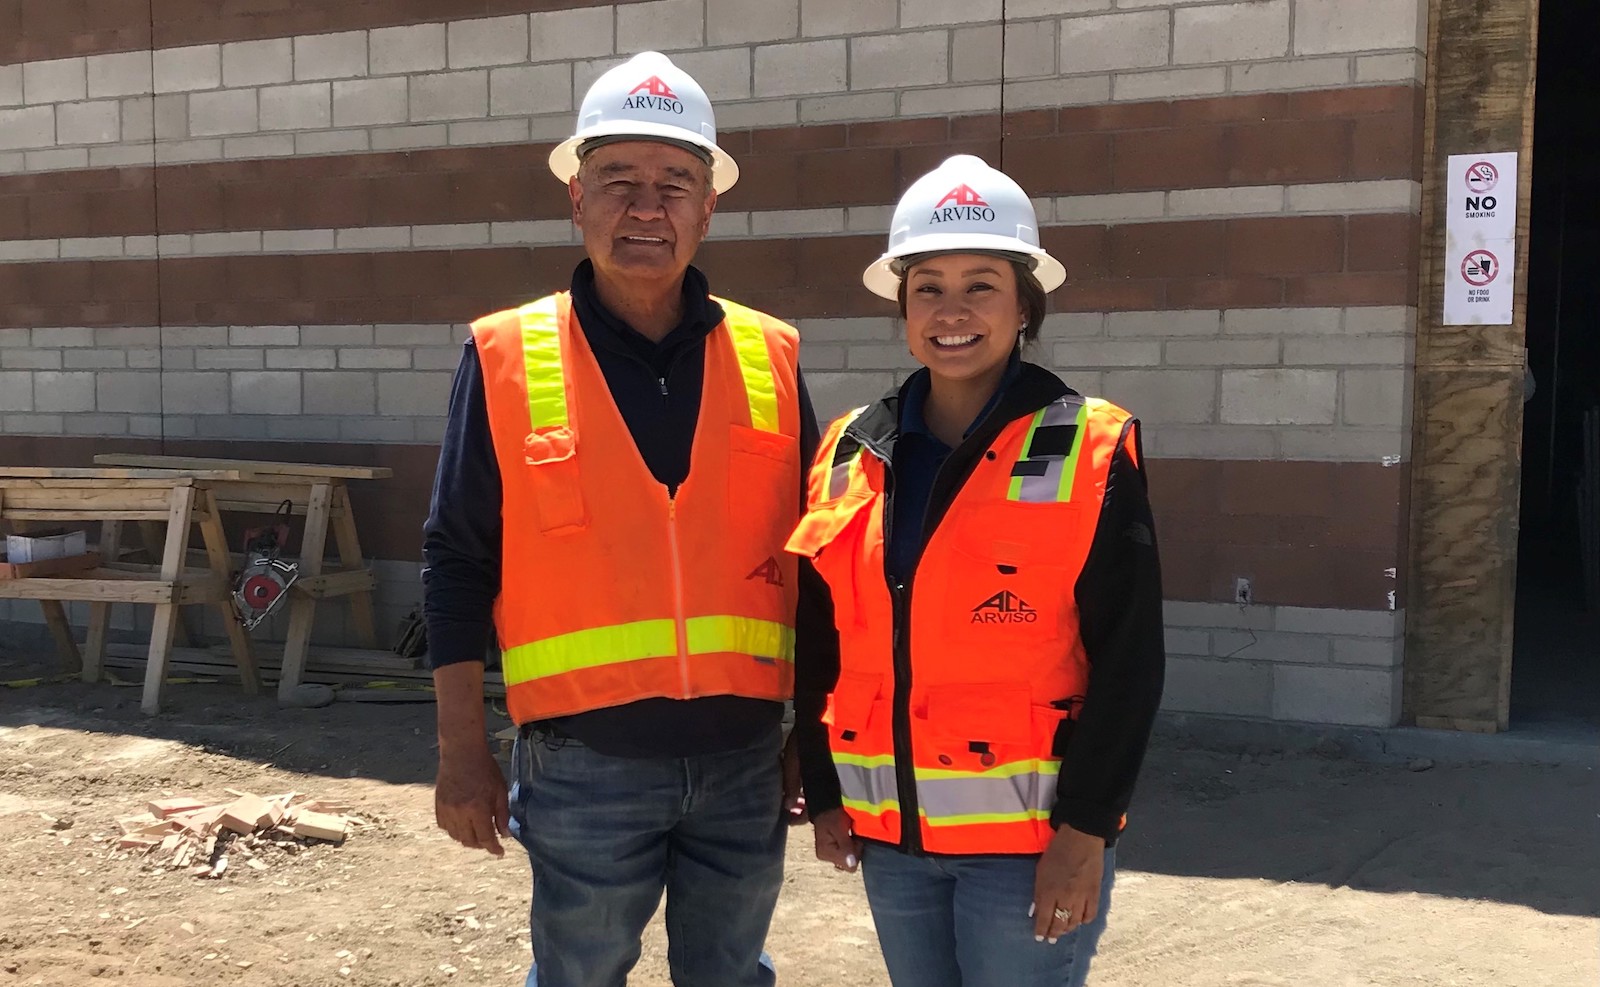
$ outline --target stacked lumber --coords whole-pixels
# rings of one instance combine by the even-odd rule
[[[268,867],[256,851],[269,845],[315,841],[342,843],[354,826],[362,825],[347,803],[337,799],[306,799],[294,792],[264,798],[252,793],[229,790],[228,801],[213,802],[184,795],[151,801],[143,812],[116,819],[122,834],[116,845],[120,850],[159,855],[172,869],[186,869],[198,877],[220,878],[227,869],[231,853],[243,857],[247,865],[260,871]]]
[[[413,694],[432,687],[432,672],[417,659],[397,657],[390,652],[349,648],[312,647],[301,682],[337,686],[382,686],[400,692]],[[173,647],[168,674],[234,680],[237,676],[237,666],[225,648],[193,648]],[[111,644],[106,647],[105,668],[144,674],[147,650],[144,646]],[[257,666],[264,685],[276,685],[281,673],[282,646],[256,644],[255,649]],[[486,673],[485,695],[498,698],[504,696],[503,679],[498,671]],[[369,695],[349,701],[384,701],[386,697]],[[420,698],[415,695],[387,697],[391,701]]]

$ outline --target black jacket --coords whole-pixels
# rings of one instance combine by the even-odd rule
[[[468,340],[456,375],[424,539],[424,610],[431,668],[466,660],[482,661],[492,638],[492,607],[500,588],[502,488],[489,430],[482,371],[474,344]],[[687,478],[701,395],[706,337],[722,322],[724,311],[709,297],[706,277],[691,266],[684,280],[683,322],[656,344],[606,310],[595,292],[592,264],[585,260],[575,270],[572,283],[573,310],[638,450],[655,479],[673,490]],[[691,700],[649,699],[560,718],[548,725],[604,754],[626,757],[684,757],[743,748],[777,726],[783,714],[783,704],[735,696],[714,696]],[[821,579],[807,564],[801,568],[796,636],[797,665],[830,624],[826,609],[819,612],[815,596]],[[819,440],[814,416],[803,380],[799,381],[801,464],[809,463]]]
[[[1091,665],[1086,700],[1078,718],[1063,722],[1055,746],[1063,761],[1051,822],[1114,841],[1131,798],[1161,696],[1165,663],[1160,572],[1136,422],[1130,421],[1126,435],[1139,464],[1121,446],[1113,457],[1103,506],[1091,549],[1075,587],[1081,636]],[[1071,392],[1059,378],[1038,366],[1023,363],[1020,374],[1003,391],[993,410],[952,453],[935,479],[922,531],[923,548],[981,457],[1006,425]],[[826,646],[819,645],[797,669],[795,737],[800,756],[808,805],[813,813],[839,807],[842,800],[821,715],[840,671],[837,630]],[[891,464],[887,498],[894,497],[893,466],[903,386],[863,412],[845,433]],[[909,701],[897,691],[896,703]]]

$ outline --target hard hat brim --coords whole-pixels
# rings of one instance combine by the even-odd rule
[[[577,174],[580,164],[578,152],[579,146],[592,138],[610,136],[626,136],[648,141],[655,139],[672,143],[692,143],[705,149],[712,157],[712,185],[718,194],[724,193],[738,181],[739,169],[733,159],[717,145],[681,128],[645,122],[618,121],[589,128],[557,145],[549,156],[550,169],[557,179],[565,183]]]
[[[1033,262],[1033,273],[1045,291],[1050,292],[1061,286],[1067,279],[1067,272],[1063,265],[1041,248],[1032,246],[1013,238],[989,234],[951,233],[926,235],[908,240],[867,267],[862,276],[863,284],[876,295],[891,300],[897,300],[902,276],[896,269],[897,262],[906,257],[914,255],[965,253],[1000,253],[1025,256]]]

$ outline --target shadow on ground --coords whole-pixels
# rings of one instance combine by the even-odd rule
[[[1600,787],[1592,769],[1515,764],[1414,765],[1363,763],[1331,746],[1287,751],[1258,746],[1224,746],[1163,733],[1154,743],[1119,856],[1121,867],[1170,875],[1313,883],[1373,892],[1408,892],[1520,904],[1547,914],[1600,915]],[[34,724],[46,727],[171,740],[300,773],[331,778],[363,777],[395,784],[431,784],[435,768],[432,705],[339,704],[320,710],[279,709],[270,696],[247,697],[232,685],[173,685],[167,710],[152,718],[138,712],[139,689],[68,682],[0,691],[0,730]],[[42,664],[0,659],[0,682],[49,671]],[[0,744],[0,777],[17,769]]]

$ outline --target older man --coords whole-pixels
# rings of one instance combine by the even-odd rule
[[[718,199],[737,179],[736,164],[718,147],[710,103],[698,83],[660,54],[650,51],[604,74],[583,99],[576,135],[554,149],[550,168],[567,186],[588,257],[573,273],[571,289],[477,321],[457,374],[425,538],[425,610],[438,699],[437,823],[462,845],[501,854],[500,834],[514,834],[529,852],[533,873],[531,986],[617,987],[639,958],[641,933],[665,890],[670,972],[677,987],[769,986],[775,980],[762,948],[780,885],[786,816],[798,816],[798,792],[780,766],[782,704],[791,696],[801,575],[782,548],[799,511],[802,470],[817,443],[814,418],[798,370],[796,333],[777,319],[709,295],[707,278],[691,265]],[[502,653],[509,712],[520,727],[510,797],[484,737],[482,662],[491,616]]]

